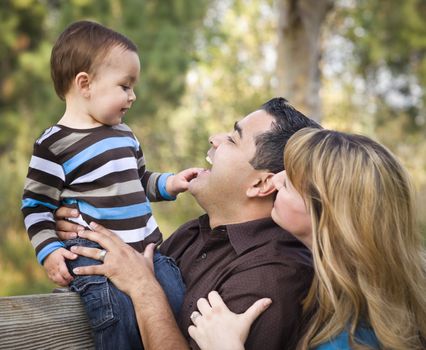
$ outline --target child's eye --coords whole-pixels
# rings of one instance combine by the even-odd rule
[[[126,85],[121,85],[121,86],[124,91],[128,91],[126,90],[130,89],[130,87]]]

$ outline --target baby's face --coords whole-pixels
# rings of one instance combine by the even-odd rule
[[[114,47],[105,58],[95,73],[90,83],[89,115],[97,121],[105,125],[116,125],[121,123],[124,115],[129,110],[136,98],[133,88],[138,80],[140,69],[140,62],[137,53],[120,47]]]

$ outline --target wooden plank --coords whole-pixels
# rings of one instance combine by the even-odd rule
[[[35,295],[4,297],[0,297],[0,350],[14,350],[41,349],[45,350],[56,349],[95,349],[88,320],[83,306],[77,293],[67,292],[65,293],[58,293]]]

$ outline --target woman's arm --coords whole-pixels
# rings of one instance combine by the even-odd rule
[[[203,298],[199,299],[197,303],[198,310],[191,315],[191,319],[194,325],[189,327],[188,332],[202,350],[244,350],[244,344],[248,336],[251,325],[259,315],[267,309],[272,301],[268,298],[261,299],[257,301],[242,314],[235,314],[229,310],[218,293],[215,291],[209,293],[208,300]]]
[[[187,343],[177,325],[164,293],[153,272],[153,260],[154,244],[148,245],[143,254],[139,253],[110,231],[97,224],[91,223],[92,231],[84,231],[78,232],[79,236],[99,243],[107,252],[104,258],[104,263],[100,265],[74,268],[74,273],[78,275],[103,275],[109,278],[117,287],[130,296],[134,305],[140,331],[145,349],[156,349],[185,350],[189,348]],[[100,259],[101,249],[73,246],[72,252],[95,259]]]

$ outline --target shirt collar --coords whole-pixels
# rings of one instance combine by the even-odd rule
[[[212,230],[209,225],[209,218],[207,213],[199,218],[200,231],[208,232],[210,234],[221,232],[227,233],[230,243],[238,255],[240,255],[246,251],[265,244],[273,239],[276,239],[278,233],[280,239],[284,241],[298,241],[292,235],[280,227],[269,217],[246,222],[242,223],[223,225],[216,227]]]

